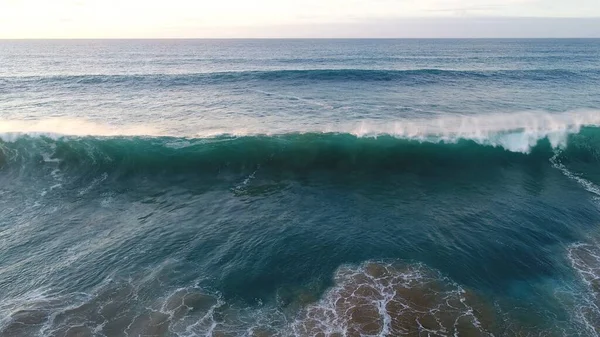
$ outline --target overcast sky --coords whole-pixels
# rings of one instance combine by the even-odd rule
[[[213,0],[0,0],[0,38],[145,38],[296,37],[600,37],[600,0]]]

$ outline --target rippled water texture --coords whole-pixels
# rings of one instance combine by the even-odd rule
[[[0,41],[0,337],[57,336],[600,336],[600,40],[560,40],[290,40]]]

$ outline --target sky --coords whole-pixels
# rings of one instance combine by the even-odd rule
[[[334,37],[600,37],[600,0],[209,0],[0,0],[0,38],[8,39],[17,38],[185,38]]]

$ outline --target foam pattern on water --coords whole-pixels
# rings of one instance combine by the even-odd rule
[[[437,273],[419,264],[409,265],[386,264],[369,262],[358,267],[342,267],[335,276],[336,286],[328,292],[321,301],[305,309],[301,317],[294,324],[294,330],[298,336],[479,336],[490,336],[478,318],[482,313],[475,308],[475,297],[462,288]]]
[[[588,332],[590,336],[600,336],[600,247],[596,244],[587,244],[581,243],[573,245],[569,248],[568,255],[571,264],[587,288],[587,294],[580,299],[575,311],[575,316],[582,324],[584,329]]]
[[[65,296],[43,294],[36,296],[26,296],[2,307],[2,311],[8,318],[3,321],[0,333],[1,337],[43,336],[273,336],[492,336],[486,329],[491,319],[482,302],[475,296],[436,272],[420,264],[396,264],[369,262],[362,265],[341,267],[335,274],[335,285],[315,303],[309,303],[293,314],[280,308],[262,305],[245,307],[226,302],[220,296],[208,293],[196,286],[164,290],[163,276],[153,273],[137,280],[108,280],[91,294],[72,294]],[[154,297],[155,291],[162,291],[163,295]]]

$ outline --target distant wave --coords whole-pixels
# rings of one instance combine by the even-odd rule
[[[125,84],[135,83],[142,84],[151,84],[159,86],[176,86],[202,84],[214,84],[231,82],[266,81],[342,81],[365,82],[392,81],[415,85],[465,79],[493,81],[520,80],[543,81],[559,81],[568,83],[572,81],[593,80],[600,78],[600,70],[596,69],[568,70],[561,69],[503,70],[454,70],[432,69],[396,70],[346,69],[322,69],[247,71],[215,72],[185,74],[142,74],[120,75],[101,75],[97,74],[83,75],[70,75],[7,77],[0,78],[0,85],[4,84],[15,85],[15,81],[33,84],[76,84],[80,85]]]

